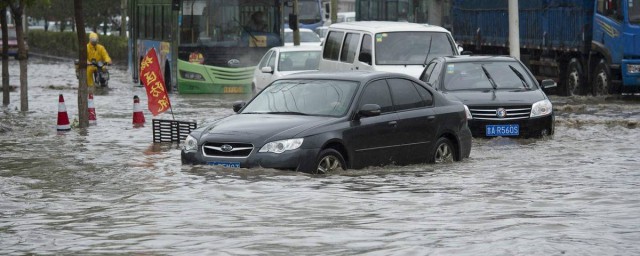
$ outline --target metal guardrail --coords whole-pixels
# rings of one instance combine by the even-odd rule
[[[153,143],[170,142],[180,142],[184,140],[189,133],[193,130],[197,128],[197,123],[188,121],[167,120],[161,119],[152,119],[153,133]]]

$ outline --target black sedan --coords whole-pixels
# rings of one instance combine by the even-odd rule
[[[467,114],[462,104],[447,99],[415,78],[401,74],[370,71],[354,71],[350,72],[330,73],[315,72],[290,75],[272,83],[247,103],[235,103],[234,109],[237,113],[194,130],[185,140],[181,154],[182,164],[205,164],[244,168],[259,167],[294,170],[313,173],[327,173],[341,170],[393,164],[399,165],[428,162],[450,162],[469,157],[471,146],[471,134],[467,124]]]
[[[461,101],[470,110],[469,125],[474,137],[514,136],[519,137],[539,137],[554,134],[554,115],[552,104],[542,89],[555,87],[556,83],[552,80],[543,80],[540,86],[529,70],[519,61],[511,57],[483,56],[457,56],[453,57],[442,57],[434,59],[427,65],[420,78],[450,99]]]

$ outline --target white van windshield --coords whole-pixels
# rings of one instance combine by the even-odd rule
[[[440,32],[424,32],[409,31],[405,32],[397,32],[379,33],[375,35],[375,59],[376,65],[423,65],[429,62],[435,57],[448,56],[454,55],[454,51],[453,44],[446,33]]]

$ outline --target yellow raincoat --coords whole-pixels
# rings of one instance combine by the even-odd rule
[[[107,63],[111,63],[112,61],[103,45],[96,43],[94,46],[91,42],[87,44],[87,59],[88,63],[91,63],[92,59],[95,59],[97,62],[100,61]],[[93,73],[98,69],[94,66],[88,65],[87,68],[87,83],[89,87],[94,85],[93,77]],[[90,41],[95,40],[97,43],[98,35],[92,32],[89,37]]]

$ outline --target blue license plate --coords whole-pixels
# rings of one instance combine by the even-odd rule
[[[240,167],[240,163],[238,162],[208,162],[209,165],[220,166],[226,167],[229,168],[238,168]]]
[[[518,136],[519,134],[519,125],[517,124],[510,124],[508,125],[486,125],[486,136]]]

